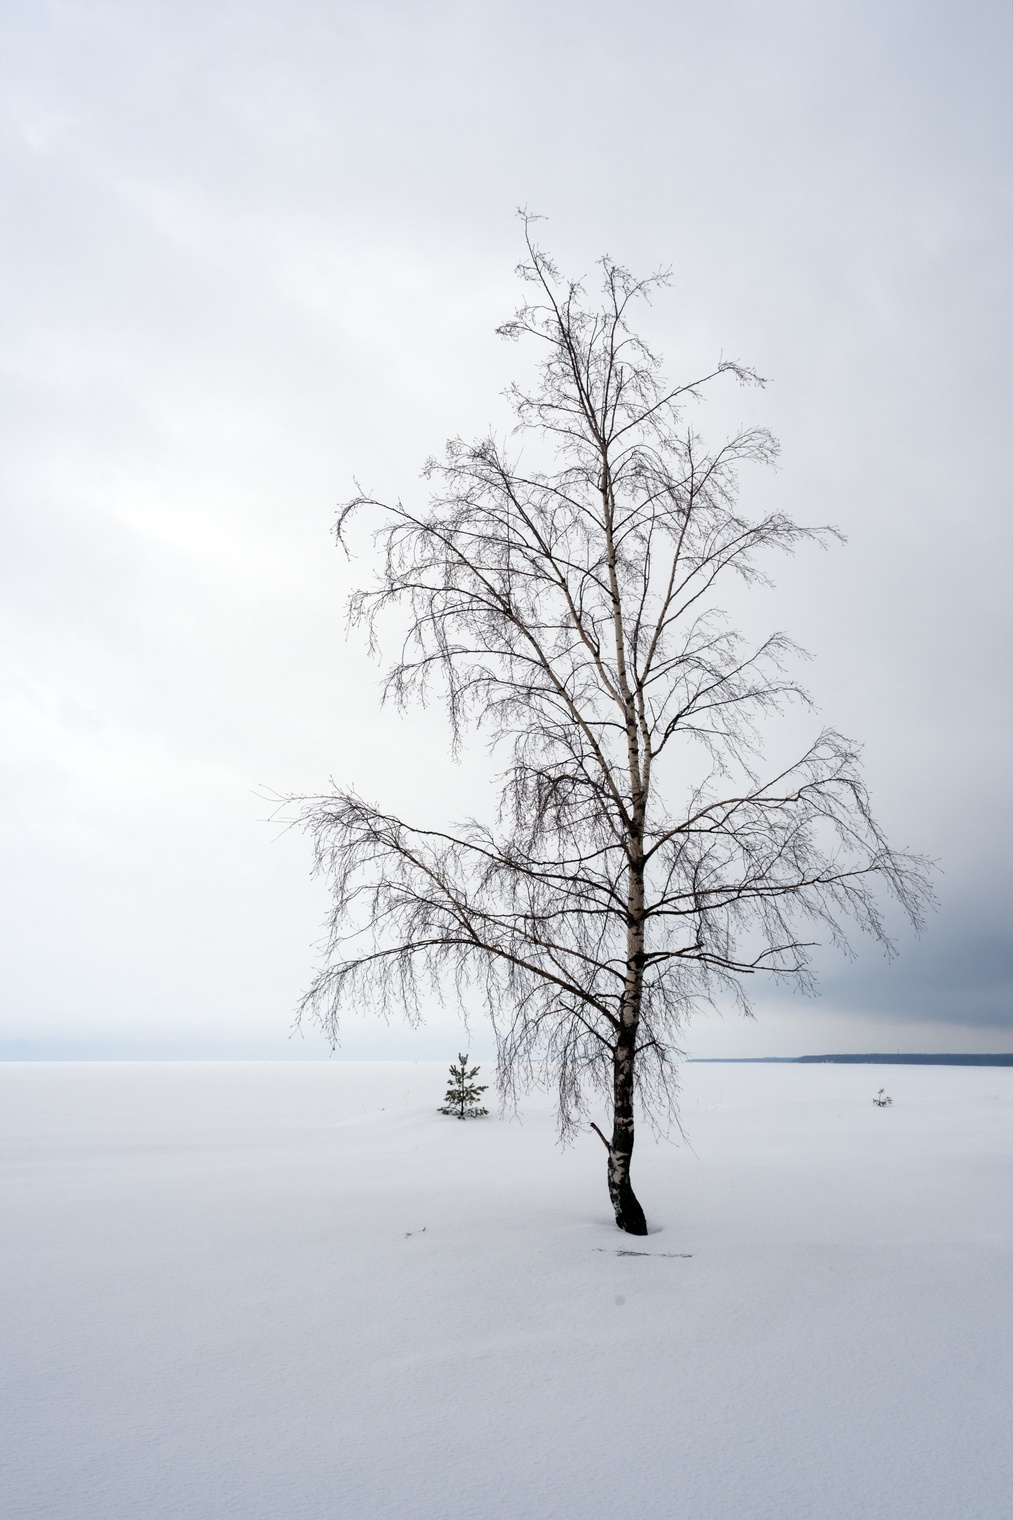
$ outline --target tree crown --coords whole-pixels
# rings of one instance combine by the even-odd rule
[[[353,595],[350,618],[378,642],[381,619],[394,610],[402,627],[400,652],[384,681],[394,701],[444,699],[456,747],[470,724],[484,731],[505,759],[498,817],[444,831],[415,829],[347,791],[303,801],[301,818],[315,836],[316,864],[334,886],[327,961],[303,1003],[334,1033],[342,1000],[364,990],[419,1017],[421,986],[454,983],[463,1001],[479,987],[499,1038],[499,1081],[507,1088],[543,1058],[559,1078],[563,1130],[582,1112],[585,1078],[605,1079],[635,993],[637,1080],[645,1097],[670,1094],[678,1031],[695,1005],[729,993],[748,1011],[744,980],[761,971],[808,988],[814,932],[845,948],[849,921],[890,949],[876,887],[885,888],[917,924],[929,895],[924,862],[890,849],[871,812],[855,746],[833,730],[822,731],[795,762],[769,776],[761,770],[760,723],[791,699],[809,700],[785,669],[797,649],[782,632],[753,645],[731,625],[717,601],[722,583],[763,581],[763,557],[835,533],[801,526],[780,512],[752,517],[739,506],[738,473],[745,462],[771,463],[777,446],[765,429],[747,429],[708,451],[686,414],[691,403],[721,378],[762,384],[752,370],[726,361],[684,385],[666,384],[659,359],[629,327],[630,311],[664,279],[637,280],[609,258],[601,262],[602,300],[590,304],[580,283],[564,283],[527,228],[528,258],[519,271],[535,294],[499,332],[544,345],[537,386],[509,391],[519,435],[548,447],[548,464],[536,469],[490,436],[469,444],[457,438],[425,469],[433,493],[422,511],[358,495],[339,514],[339,542],[360,512],[376,519],[382,566],[377,584]]]

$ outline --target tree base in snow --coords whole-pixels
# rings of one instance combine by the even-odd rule
[[[646,1236],[648,1232],[644,1211],[628,1183],[625,1188],[618,1190],[612,1199],[617,1225],[622,1231],[638,1236]]]

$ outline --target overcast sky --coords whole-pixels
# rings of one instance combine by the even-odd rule
[[[518,203],[546,215],[541,237],[568,273],[583,274],[606,251],[640,271],[670,264],[674,284],[649,312],[646,330],[676,380],[723,353],[772,377],[765,392],[737,392],[702,422],[762,421],[783,440],[780,471],[745,488],[807,521],[839,523],[847,546],[793,561],[757,615],[812,649],[807,678],[826,721],[865,741],[868,781],[892,841],[938,859],[940,912],[891,966],[869,945],[852,964],[828,959],[820,1000],[763,998],[757,1022],[704,1018],[687,1035],[693,1055],[1013,1048],[1010,910],[1010,12],[1007,0],[656,0],[652,3],[319,3],[315,0],[7,0],[4,57],[3,958],[2,1055],[325,1055],[320,1035],[290,1043],[291,1010],[308,980],[325,903],[304,840],[271,827],[259,790],[316,791],[331,774],[377,801],[434,821],[487,808],[485,759],[454,768],[438,711],[404,718],[377,711],[377,668],[344,635],[343,600],[369,562],[344,563],[329,539],[335,506],[359,482],[378,493],[422,500],[419,466],[448,436],[507,425],[501,392],[526,357],[493,335],[517,301]],[[418,1036],[352,1020],[343,1055],[453,1056],[458,1028],[446,1015]]]

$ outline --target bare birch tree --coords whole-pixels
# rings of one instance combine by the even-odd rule
[[[542,345],[538,384],[509,391],[522,441],[543,451],[539,468],[494,440],[452,441],[426,472],[434,491],[422,510],[357,496],[339,514],[339,543],[358,514],[369,514],[383,551],[378,584],[353,596],[350,619],[377,634],[377,618],[396,609],[404,639],[384,689],[397,703],[445,701],[456,749],[468,728],[484,730],[505,759],[497,820],[433,830],[414,827],[349,791],[296,800],[333,894],[326,960],[300,1006],[335,1039],[342,1005],[369,996],[418,1020],[425,988],[455,986],[463,999],[480,989],[497,1037],[499,1088],[509,1094],[539,1065],[558,1085],[561,1131],[572,1134],[596,1097],[609,1101],[607,1184],[619,1228],[644,1235],[646,1218],[631,1185],[636,1100],[653,1117],[673,1113],[679,1032],[695,1007],[729,994],[748,1012],[745,984],[760,972],[807,988],[815,936],[845,946],[849,922],[890,948],[876,889],[885,888],[917,925],[929,894],[922,861],[891,850],[872,815],[854,744],[824,730],[793,764],[763,773],[759,723],[804,694],[786,672],[796,647],[780,632],[752,645],[726,618],[717,599],[725,582],[762,583],[762,557],[829,536],[776,513],[751,518],[738,506],[737,473],[744,462],[771,462],[777,447],[766,430],[748,429],[708,452],[686,415],[695,400],[715,382],[763,383],[751,371],[729,361],[685,385],[666,384],[658,359],[628,325],[631,310],[663,277],[637,280],[609,258],[601,260],[602,300],[589,303],[581,284],[565,282],[526,228],[528,259],[518,270],[533,296],[499,332]]]

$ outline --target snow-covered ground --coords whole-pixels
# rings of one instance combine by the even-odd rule
[[[22,1520],[614,1520],[998,1520],[1013,1513],[1013,1070],[703,1065],[686,1067],[683,1113],[690,1146],[639,1138],[635,1181],[653,1228],[646,1241],[620,1236],[610,1223],[601,1143],[592,1135],[560,1151],[546,1099],[528,1102],[522,1120],[461,1123],[440,1116],[445,1064],[11,1064],[0,1066],[5,1221],[2,1378],[6,1516]],[[872,1106],[881,1085],[895,1098],[890,1109]]]

